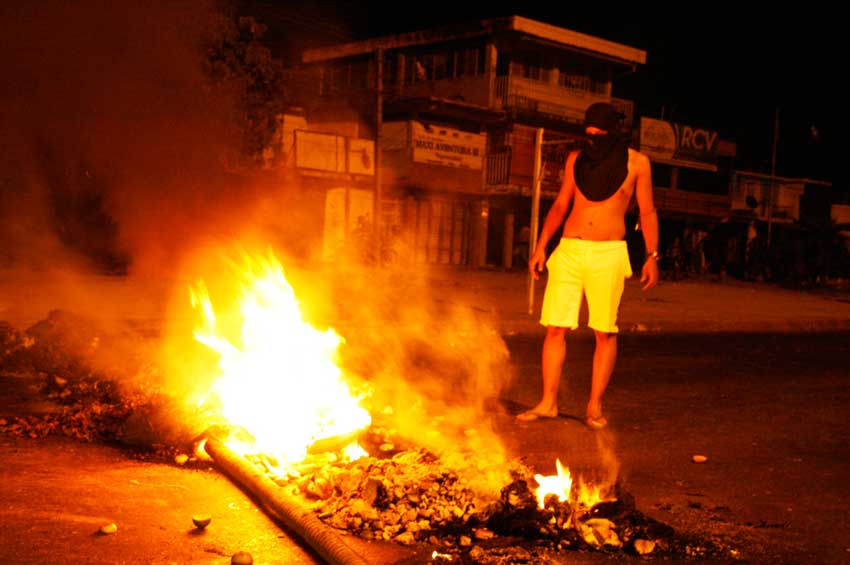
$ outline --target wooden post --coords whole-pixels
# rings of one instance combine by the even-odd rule
[[[535,138],[533,180],[532,185],[532,203],[530,227],[529,248],[529,258],[532,256],[536,247],[539,227],[539,215],[542,169],[542,151],[544,128],[537,128]],[[528,311],[529,315],[533,315],[535,281],[533,276],[529,271],[528,278]]]
[[[772,223],[775,196],[776,158],[778,138],[779,120],[779,108],[777,107],[775,111],[774,130],[772,144],[771,169],[771,178],[768,195],[767,216],[767,246],[770,247],[772,234]]]

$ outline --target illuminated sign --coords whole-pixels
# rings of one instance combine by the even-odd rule
[[[676,123],[642,117],[640,121],[640,150],[653,160],[663,162],[667,164],[715,171],[720,140],[717,132]]]
[[[413,160],[416,162],[457,168],[481,170],[486,142],[486,135],[470,133],[450,128],[435,126],[427,127],[417,122],[411,122],[412,130]]]

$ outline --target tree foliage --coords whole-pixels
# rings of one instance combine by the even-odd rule
[[[282,112],[284,92],[283,69],[280,61],[274,58],[268,48],[260,42],[267,28],[250,17],[220,14],[215,19],[211,34],[205,47],[204,72],[211,84],[231,91],[237,98],[239,127],[241,131],[240,157],[252,164],[259,164],[263,159],[264,150],[270,146],[277,129],[277,116]]]

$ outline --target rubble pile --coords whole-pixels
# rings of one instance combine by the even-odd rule
[[[447,536],[453,536],[460,545],[469,545],[470,539],[486,539],[494,535],[485,527],[487,518],[497,498],[488,499],[474,492],[456,472],[443,466],[435,456],[423,450],[402,451],[387,459],[368,457],[343,465],[327,465],[314,474],[301,477],[294,482],[300,492],[314,501],[314,509],[320,518],[335,528],[344,529],[367,539],[384,539],[406,544],[423,541],[434,543]]]
[[[365,539],[390,541],[406,545],[425,544],[438,548],[437,556],[444,555],[446,560],[460,556],[475,563],[504,562],[538,562],[532,553],[537,549],[621,551],[636,555],[668,555],[674,544],[674,532],[671,528],[640,513],[629,494],[616,487],[616,498],[588,508],[571,506],[552,495],[546,498],[544,507],[540,509],[534,490],[536,486],[531,469],[517,462],[510,470],[511,483],[487,493],[476,492],[465,478],[469,474],[448,466],[436,455],[424,449],[412,447],[379,456],[367,456],[348,463],[331,452],[310,456],[293,476],[275,476],[268,461],[266,467],[275,482],[303,499],[326,524]],[[263,461],[254,457],[255,464]]]
[[[133,446],[166,450],[170,437],[163,437],[167,422],[180,422],[175,413],[180,409],[159,383],[159,370],[152,360],[151,341],[131,330],[121,335],[105,331],[82,317],[60,311],[52,311],[46,319],[21,332],[5,322],[0,322],[0,383],[11,404],[18,406],[17,410],[0,416],[0,433],[21,437],[39,438],[49,436],[64,436],[85,441],[114,441]]]

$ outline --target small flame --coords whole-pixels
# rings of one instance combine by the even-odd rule
[[[537,473],[534,478],[538,485],[535,493],[540,509],[545,508],[545,500],[548,495],[557,495],[559,502],[567,501],[572,505],[586,508],[590,508],[596,504],[607,499],[600,486],[584,483],[581,479],[574,481],[568,468],[564,467],[558,458],[556,460],[557,474],[552,476],[544,476]]]
[[[192,305],[203,314],[203,325],[194,332],[195,339],[219,354],[220,375],[213,384],[210,393],[221,404],[221,414],[231,423],[245,428],[256,440],[253,447],[233,445],[233,449],[259,451],[274,456],[284,468],[305,458],[309,447],[319,439],[352,433],[365,428],[371,423],[371,418],[344,380],[342,371],[334,361],[337,349],[344,341],[332,328],[321,332],[304,321],[293,289],[285,278],[281,265],[271,253],[265,258],[245,257],[245,268],[238,273],[243,280],[239,302],[241,327],[229,334],[220,327],[206,285],[201,280],[191,291]],[[239,338],[237,344],[225,337],[238,332]]]
[[[365,449],[361,447],[359,443],[355,441],[346,446],[342,451],[343,458],[348,461],[354,461],[369,455]]]
[[[204,438],[200,440],[200,442],[195,445],[194,450],[194,454],[197,459],[204,461],[210,461],[211,457],[207,453],[205,447],[208,439]]]
[[[544,476],[539,474],[535,474],[535,479],[539,486],[535,493],[538,501],[539,507],[544,509],[546,496],[552,494],[557,496],[559,501],[563,502],[568,500],[572,489],[573,481],[569,469],[564,467],[558,458],[556,464],[557,474],[553,476]]]

